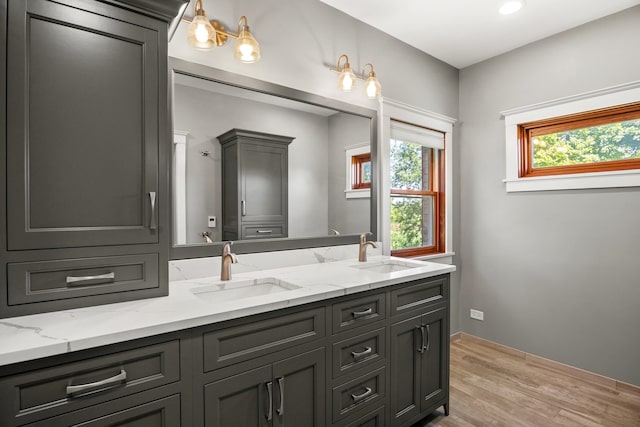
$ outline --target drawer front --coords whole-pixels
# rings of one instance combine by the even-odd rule
[[[385,294],[381,293],[333,304],[333,315],[332,322],[334,334],[372,323],[386,318],[385,307]]]
[[[242,239],[258,239],[287,237],[287,232],[286,227],[282,224],[265,224],[261,225],[242,225]]]
[[[353,413],[365,407],[372,407],[378,404],[384,399],[386,386],[385,381],[386,375],[384,366],[370,373],[357,378],[333,389],[332,392],[332,411],[333,423],[338,422]]]
[[[433,279],[421,280],[410,282],[407,286],[391,291],[391,315],[393,316],[417,309],[421,309],[449,300],[449,287],[448,276],[442,276]]]
[[[380,360],[385,358],[385,341],[385,328],[381,328],[371,332],[359,335],[333,344],[332,349],[333,358],[332,363],[333,378],[337,378],[342,375],[373,364]]]
[[[283,315],[265,320],[250,323],[203,334],[204,370],[206,372],[236,363],[252,359],[270,353],[315,340],[325,336],[325,312],[324,306],[311,310]]]
[[[385,423],[385,412],[384,414],[385,407],[383,406],[377,410],[369,413],[363,416],[352,422],[345,425],[345,427],[384,427]]]
[[[151,389],[180,380],[180,344],[177,340],[130,350],[28,372],[0,379],[0,396],[4,396],[0,401],[0,420],[15,420],[21,423],[34,421],[72,411],[109,400]]]
[[[127,399],[123,401],[111,402],[95,406],[31,424],[27,427],[77,426],[84,427],[143,426],[181,426],[180,411],[180,395],[174,395],[147,403],[138,404],[132,403]]]
[[[159,271],[158,254],[133,255],[71,259],[8,264],[8,297],[9,305],[16,305],[100,295],[159,287],[158,275]]]

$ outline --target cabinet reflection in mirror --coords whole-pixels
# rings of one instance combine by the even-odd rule
[[[370,167],[372,190],[349,186],[360,175],[361,167],[351,167],[349,155],[355,147],[371,152],[371,165],[375,164],[375,111],[172,58],[173,78],[173,114],[174,146],[172,186],[174,255],[178,246],[201,246],[228,240],[242,240],[256,243],[250,249],[247,245],[241,252],[309,247],[353,243],[358,240],[344,238],[374,229],[369,224],[375,224],[375,201],[371,198],[375,184],[375,167]],[[360,191],[362,197],[353,197],[354,190]]]

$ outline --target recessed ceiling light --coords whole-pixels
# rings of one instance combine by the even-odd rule
[[[501,6],[499,10],[499,14],[505,15],[512,14],[520,10],[524,5],[524,1],[522,0],[517,0],[515,1],[508,1]]]

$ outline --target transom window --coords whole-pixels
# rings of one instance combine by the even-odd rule
[[[640,169],[640,102],[629,104],[525,123],[518,125],[518,137],[520,149],[519,170],[519,178],[542,176]]]
[[[444,133],[392,120],[391,125],[390,156],[390,188],[391,254],[395,256],[416,256],[444,252],[444,182],[445,172]]]

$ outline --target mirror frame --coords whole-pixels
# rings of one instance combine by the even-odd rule
[[[377,240],[377,144],[378,118],[376,110],[354,105],[271,83],[171,57],[169,61],[170,78],[169,105],[171,113],[170,134],[173,142],[173,99],[174,77],[176,73],[186,75],[278,97],[326,108],[370,119],[372,178],[370,201],[370,223],[369,230],[372,234],[371,239]],[[270,239],[264,240],[234,241],[233,252],[239,254],[343,245],[359,243],[359,234],[332,236]],[[173,208],[172,185],[170,185],[169,194],[171,207],[169,211],[171,248],[170,259],[179,259],[221,256],[223,242],[216,242],[212,244],[202,243],[183,245],[173,245]],[[168,159],[171,184],[173,180],[172,154]]]

